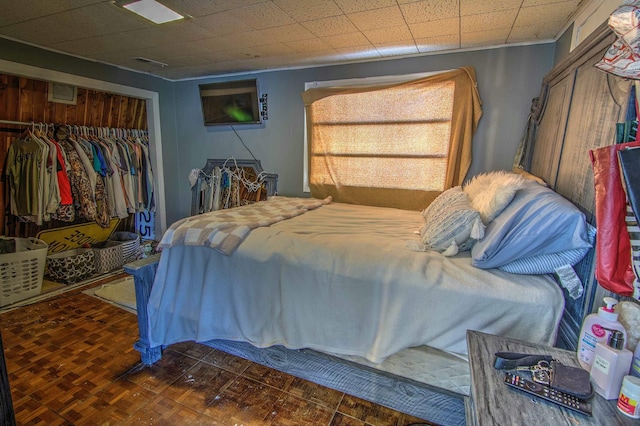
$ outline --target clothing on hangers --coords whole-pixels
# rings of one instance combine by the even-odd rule
[[[120,129],[94,128],[83,126],[58,126],[54,138],[52,125],[41,123],[34,123],[21,136],[13,140],[7,153],[6,167],[8,202],[7,211],[11,214],[40,225],[53,218],[64,221],[74,221],[77,217],[96,222],[102,226],[109,226],[111,217],[127,218],[132,213],[154,210],[153,193],[153,176],[149,154],[147,133],[143,131],[128,132]]]

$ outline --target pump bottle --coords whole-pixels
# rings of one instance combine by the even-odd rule
[[[595,313],[588,315],[584,320],[579,337],[577,354],[579,363],[583,369],[590,371],[593,363],[596,346],[598,342],[606,343],[612,331],[617,330],[622,332],[624,337],[624,341],[628,340],[625,328],[618,320],[618,313],[614,312],[613,308],[618,302],[615,298],[609,297],[604,297],[605,306],[600,307],[597,314]]]
[[[621,331],[614,330],[611,334],[607,344],[598,341],[594,354],[594,359],[590,374],[591,380],[594,386],[594,391],[607,400],[614,399],[618,399],[624,376],[628,375],[632,360],[633,353],[624,347],[625,340]]]

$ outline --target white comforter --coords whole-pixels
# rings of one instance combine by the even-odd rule
[[[406,241],[417,237],[414,233],[424,222],[419,212],[333,203],[288,220],[253,230],[231,256],[224,256],[208,247],[176,246],[163,250],[148,306],[151,346],[165,345],[187,340],[204,341],[215,339],[246,341],[260,347],[281,344],[289,348],[309,348],[346,355],[358,355],[376,363],[405,348],[423,345],[458,354],[466,355],[466,330],[473,329],[543,344],[553,344],[564,305],[563,294],[552,279],[546,276],[518,276],[495,270],[486,271],[472,267],[468,252],[449,258],[434,252],[414,252],[405,247]]]

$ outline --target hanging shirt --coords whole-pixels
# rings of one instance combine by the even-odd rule
[[[11,144],[7,153],[6,165],[7,163],[6,174],[8,181],[8,185],[10,192],[11,214],[20,216],[37,215],[40,208],[40,199],[38,196],[38,188],[40,184],[40,173],[39,169],[42,150],[40,145],[28,135],[23,138],[16,138]]]
[[[74,145],[69,140],[62,140],[57,142],[64,150],[67,156],[67,159],[70,165],[69,178],[75,206],[78,215],[90,221],[96,220],[96,208],[94,190],[86,170]]]
[[[60,203],[66,205],[73,204],[73,201],[70,184],[64,157],[64,153],[61,147],[55,140],[51,142],[56,146],[57,150],[56,156],[57,164],[57,171],[58,185],[60,193]]]

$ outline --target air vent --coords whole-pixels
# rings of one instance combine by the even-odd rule
[[[158,66],[163,67],[163,68],[168,66],[168,64],[157,61],[150,59],[142,57],[133,58],[134,60],[155,65]]]

